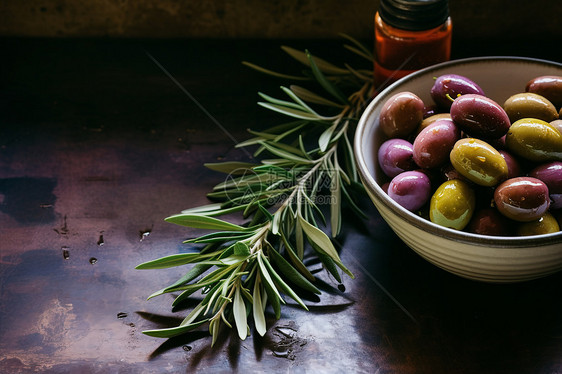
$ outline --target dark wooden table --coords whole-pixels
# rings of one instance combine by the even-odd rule
[[[241,65],[242,59],[273,67],[296,68],[278,47],[284,43],[337,59],[343,52],[338,41],[43,40],[9,39],[1,40],[0,79],[0,372],[5,373],[220,373],[224,372],[397,373],[562,373],[562,274],[526,283],[507,285],[483,284],[455,277],[422,260],[398,240],[368,201],[363,202],[370,219],[360,223],[348,217],[341,241],[343,262],[357,275],[355,280],[344,279],[345,292],[338,290],[336,281],[319,272],[329,291],[310,303],[310,313],[288,304],[278,322],[268,313],[268,334],[239,341],[235,333],[223,335],[213,349],[206,329],[166,341],[141,335],[141,330],[177,324],[187,311],[171,312],[171,297],[165,296],[146,301],[147,296],[182,275],[182,269],[143,271],[133,269],[140,262],[183,250],[182,240],[195,232],[162,221],[167,216],[207,202],[205,194],[225,177],[204,167],[202,163],[220,160],[249,160],[248,155],[233,144],[248,137],[246,127],[261,129],[286,119],[257,106],[258,90],[281,97],[280,81],[259,74]],[[455,41],[454,58],[490,54],[517,55],[562,60],[560,49],[532,45]]]

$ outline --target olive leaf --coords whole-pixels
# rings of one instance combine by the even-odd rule
[[[241,231],[247,230],[247,229],[238,225],[214,218],[203,215],[193,214],[178,214],[166,218],[165,221],[179,225],[193,228],[202,229],[207,229]]]
[[[241,296],[240,287],[236,287],[234,299],[233,306],[234,319],[237,327],[238,334],[241,340],[245,340],[247,333],[246,306]]]
[[[262,292],[262,286],[260,280],[259,275],[256,276],[258,277],[254,283],[253,296],[253,308],[254,322],[256,330],[261,336],[264,336],[267,330],[265,317],[264,310],[266,305],[266,301],[267,293]],[[264,294],[265,298],[261,296]]]

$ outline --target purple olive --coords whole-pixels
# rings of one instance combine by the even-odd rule
[[[550,194],[551,204],[550,209],[562,209],[562,162],[558,161],[554,161],[538,166],[529,173],[529,176],[539,179],[547,185]]]
[[[405,138],[416,129],[423,119],[424,107],[423,101],[417,96],[410,92],[400,92],[389,98],[382,107],[379,118],[381,130],[390,138]]]
[[[507,180],[498,186],[494,193],[494,202],[499,212],[508,218],[521,222],[529,222],[538,219],[548,211],[550,204],[549,193],[548,188],[545,183],[538,179],[530,177],[515,177]]]
[[[475,94],[466,94],[455,99],[451,106],[450,113],[453,120],[461,129],[471,136],[486,139],[495,139],[500,138],[508,132],[511,124],[508,116],[504,109],[493,100],[481,95]]]
[[[452,101],[460,95],[473,94],[485,95],[483,90],[474,82],[466,77],[454,74],[447,74],[441,76],[436,79],[430,93],[432,98],[437,105],[445,109],[449,109],[451,107]]]
[[[430,106],[425,106],[424,109],[423,115],[423,119],[425,119],[432,116],[440,113],[437,107],[438,106],[432,105]]]
[[[540,76],[542,77],[537,77],[529,81],[526,86],[526,91],[538,94],[546,98],[558,108],[562,107],[562,76]]]
[[[507,178],[512,178],[517,177],[521,175],[521,169],[518,161],[508,152],[504,150],[499,150],[500,155],[503,157],[506,162],[508,171]]]
[[[446,163],[449,159],[450,153],[454,145],[460,138],[460,131],[453,121],[449,119],[439,119],[421,131],[415,139],[413,146],[413,158],[417,165],[422,168],[431,168],[438,167]]]
[[[392,178],[405,171],[413,170],[417,167],[413,159],[413,147],[411,143],[402,139],[396,138],[394,139],[390,139],[384,142],[380,147],[378,153],[378,161],[382,170],[388,177]]]
[[[428,176],[424,173],[417,171],[406,171],[393,178],[388,187],[388,196],[409,211],[415,211],[421,208],[429,199],[431,195],[431,184]]]
[[[556,119],[558,120],[551,121],[550,124],[551,125],[556,129],[562,134],[562,119]],[[562,115],[562,108],[560,112]]]

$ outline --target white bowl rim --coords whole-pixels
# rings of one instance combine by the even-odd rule
[[[368,104],[359,121],[354,139],[354,153],[359,173],[366,189],[370,190],[380,202],[397,214],[402,220],[418,228],[444,238],[476,245],[509,249],[513,248],[536,247],[544,245],[562,244],[562,231],[548,234],[528,236],[490,236],[471,233],[452,229],[438,225],[411,212],[397,204],[385,193],[375,180],[374,176],[370,173],[365,160],[361,145],[363,135],[369,127],[367,119],[377,103],[389,96],[391,92],[406,81],[428,73],[435,70],[478,62],[529,62],[562,68],[562,64],[546,60],[533,58],[512,56],[488,56],[484,57],[476,57],[453,60],[430,66],[413,73],[395,82],[382,91]]]

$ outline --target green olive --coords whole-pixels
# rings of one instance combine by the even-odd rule
[[[512,124],[506,136],[506,147],[515,154],[532,161],[562,161],[562,135],[555,127],[548,123],[539,119],[529,118],[525,118],[519,120]]]
[[[439,113],[430,116],[422,120],[416,131],[416,135],[420,133],[420,132],[431,124],[435,122],[436,120],[445,118],[446,119],[451,119],[451,115],[448,113]]]
[[[461,230],[469,223],[475,208],[475,195],[473,191],[466,182],[457,179],[447,181],[440,185],[432,196],[430,203],[430,220],[436,224],[454,229]]]
[[[463,138],[456,142],[450,154],[450,159],[453,166],[462,176],[479,185],[491,187],[506,179],[508,175],[508,169],[507,162],[497,150],[489,144],[481,140],[474,138]]]
[[[547,213],[537,220],[529,222],[522,223],[518,226],[517,231],[517,235],[522,236],[539,235],[557,232],[560,231],[560,227],[556,219],[552,214]]]
[[[549,122],[558,118],[558,113],[554,105],[549,100],[542,96],[534,93],[526,92],[513,95],[506,100],[503,107],[512,123],[523,118],[536,118]]]

